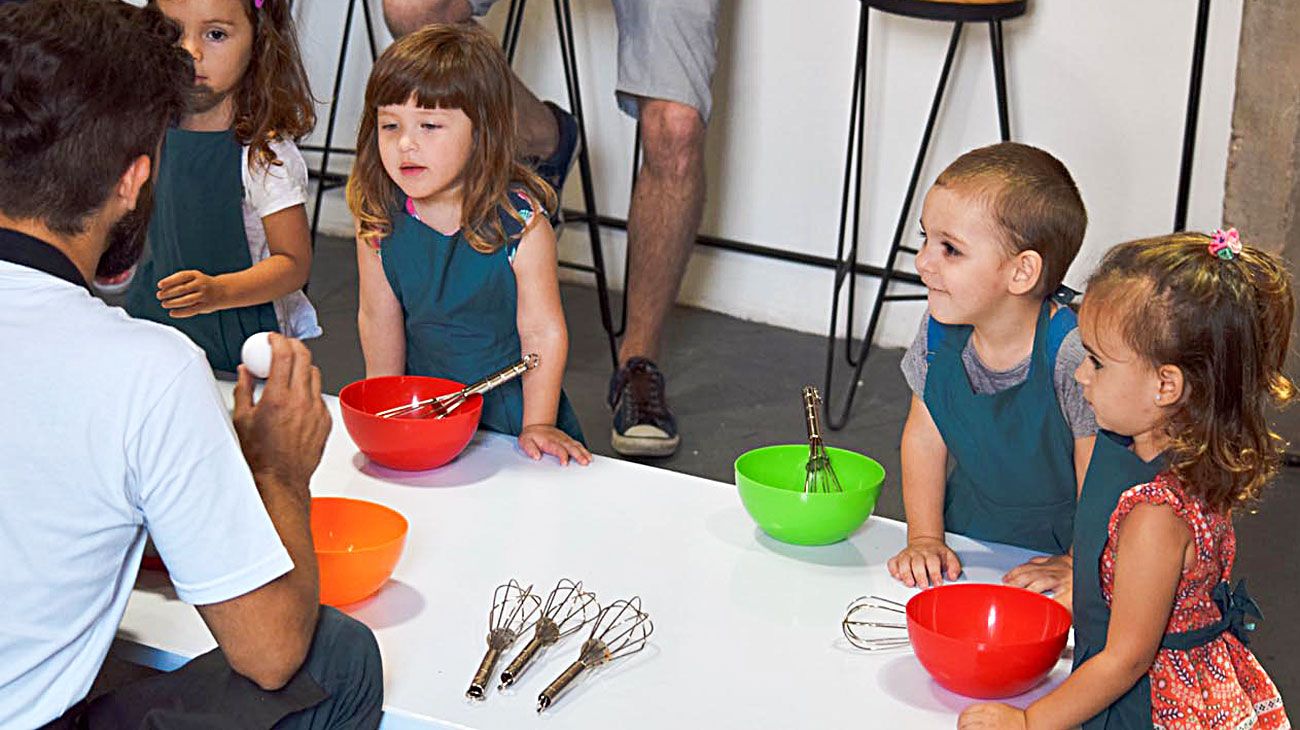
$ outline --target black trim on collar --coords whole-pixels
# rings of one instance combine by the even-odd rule
[[[15,230],[0,228],[0,260],[35,269],[91,291],[89,286],[77,268],[64,252],[46,242]]]

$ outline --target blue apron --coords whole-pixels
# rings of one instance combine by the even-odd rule
[[[945,530],[980,539],[1015,545],[1042,552],[1064,554],[1071,545],[1077,484],[1073,458],[1074,437],[1062,414],[1053,382],[1056,354],[1065,336],[1078,325],[1073,311],[1063,305],[1049,318],[1051,300],[1044,300],[1038,318],[1026,381],[996,394],[981,394],[974,392],[960,356],[973,331],[969,325],[945,325],[931,318],[928,333],[929,362],[923,399],[955,463],[946,483],[944,510]]]
[[[1105,648],[1109,626],[1110,607],[1102,594],[1100,564],[1109,535],[1109,522],[1124,492],[1135,486],[1151,482],[1168,464],[1163,454],[1145,462],[1128,448],[1129,439],[1103,430],[1098,433],[1076,514],[1073,571],[1074,671]],[[1212,597],[1222,613],[1220,621],[1197,630],[1165,635],[1161,648],[1187,650],[1213,641],[1225,631],[1230,631],[1248,645],[1248,633],[1254,626],[1251,620],[1262,616],[1241,582],[1233,592],[1225,581],[1215,587]],[[1153,727],[1150,680],[1145,673],[1135,685],[1113,703],[1083,724],[1084,730],[1133,730]]]
[[[197,270],[211,276],[245,271],[253,265],[244,226],[242,209],[243,191],[241,167],[242,149],[231,131],[199,132],[171,128],[167,132],[159,163],[154,206],[148,230],[148,252],[134,278],[127,297],[126,310],[134,317],[151,320],[179,329],[204,350],[213,369],[234,372],[241,361],[241,347],[249,335],[264,331],[279,332],[272,303],[229,309],[182,319],[172,318],[156,297],[158,281],[182,270]]]
[[[472,383],[520,359],[521,345],[517,328],[517,285],[510,259],[523,227],[504,209],[498,215],[511,242],[488,255],[474,250],[459,232],[448,237],[403,211],[394,212],[392,233],[382,242],[381,254],[384,273],[404,312],[407,373]],[[486,429],[518,436],[523,427],[523,386],[517,378],[485,394],[480,425]],[[566,395],[561,392],[556,426],[577,441],[585,443],[577,417]],[[521,210],[529,210],[528,201],[512,193],[511,200]]]

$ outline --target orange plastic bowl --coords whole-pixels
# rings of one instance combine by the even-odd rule
[[[387,376],[356,381],[343,388],[339,395],[344,425],[356,445],[369,459],[383,466],[399,470],[420,471],[443,466],[460,454],[472,438],[478,426],[482,407],[482,396],[474,395],[447,418],[380,418],[374,414],[396,406],[460,391],[464,386],[454,381],[424,376]]]
[[[919,661],[940,685],[952,691],[972,698],[991,699],[1010,697],[1031,690],[1049,674],[1060,658],[1071,624],[1071,615],[1062,605],[1043,595],[1015,587],[993,584],[947,584],[918,593],[907,603],[906,612],[910,642]]]
[[[390,577],[402,553],[408,529],[408,522],[400,513],[377,503],[341,497],[316,497],[311,500],[311,530],[319,569],[320,599],[323,604],[338,606],[357,602],[377,592]]]

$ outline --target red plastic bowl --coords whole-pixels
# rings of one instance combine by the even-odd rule
[[[906,613],[910,642],[919,661],[940,685],[952,691],[972,698],[991,699],[1011,697],[1032,689],[1049,674],[1060,658],[1071,624],[1071,614],[1062,605],[1043,595],[1019,588],[994,584],[948,584],[920,592],[907,602]]]
[[[380,418],[374,414],[393,407],[458,391],[465,386],[454,381],[424,376],[387,376],[356,381],[344,387],[339,396],[344,425],[357,447],[375,463],[398,470],[419,471],[431,469],[444,465],[460,454],[472,438],[478,426],[482,407],[482,396],[474,395],[447,418]]]

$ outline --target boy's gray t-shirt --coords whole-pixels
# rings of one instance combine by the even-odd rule
[[[1068,333],[1061,344],[1055,364],[1053,382],[1061,411],[1075,438],[1083,438],[1095,435],[1098,427],[1093,412],[1083,396],[1082,386],[1074,379],[1074,372],[1086,357],[1077,328]],[[997,393],[1022,383],[1027,379],[1030,361],[1028,357],[1009,370],[997,371],[986,367],[980,360],[972,343],[968,341],[962,352],[963,365],[975,392],[982,394]],[[927,313],[921,321],[918,333],[902,359],[901,369],[909,386],[918,397],[924,397],[927,369],[928,328],[931,316]]]

